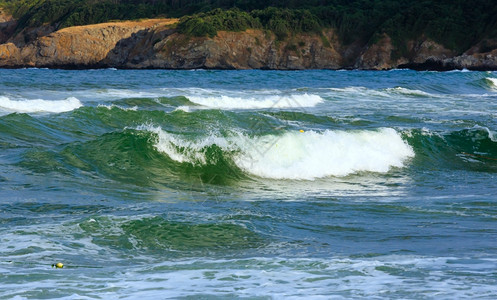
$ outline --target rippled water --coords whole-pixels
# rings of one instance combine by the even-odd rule
[[[28,69],[24,70],[0,70],[0,298],[180,298],[184,297],[315,298],[430,298],[434,299],[475,298],[497,298],[497,72],[334,71],[226,71],[102,70],[72,71]],[[62,269],[51,268],[55,262],[65,263]]]

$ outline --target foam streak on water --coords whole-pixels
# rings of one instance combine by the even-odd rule
[[[403,298],[407,295],[416,295],[420,297],[431,297],[434,293],[439,298],[471,298],[477,295],[481,297],[495,297],[495,290],[486,284],[486,279],[478,274],[497,267],[497,262],[492,260],[482,260],[470,262],[449,257],[404,257],[389,256],[370,259],[322,259],[318,260],[300,259],[283,260],[259,258],[240,260],[195,260],[160,263],[151,268],[137,267],[115,270],[121,276],[109,280],[101,277],[104,274],[101,269],[89,269],[81,268],[65,271],[79,280],[64,280],[64,287],[79,297],[92,297],[118,290],[127,299],[138,297],[158,297],[162,292],[173,298],[190,296],[203,297],[213,296],[242,297],[264,297],[269,295],[277,299],[298,299],[302,297],[343,299],[371,297]],[[32,288],[28,285],[11,282],[0,296],[12,297]],[[38,288],[57,288],[56,282],[47,280],[39,282]],[[42,296],[41,292],[34,292],[34,296]],[[45,271],[37,270],[40,277]],[[96,275],[89,283],[89,276]]]

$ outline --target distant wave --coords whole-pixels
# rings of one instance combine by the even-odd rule
[[[390,93],[396,94],[400,94],[413,96],[426,97],[431,97],[435,95],[419,90],[411,89],[400,87],[396,87],[394,88],[387,88],[386,91]]]
[[[344,176],[359,172],[387,172],[393,167],[403,167],[406,159],[414,156],[414,151],[401,137],[394,129],[387,128],[378,130],[346,131],[338,131],[326,130],[322,132],[309,131],[305,132],[287,132],[280,136],[274,135],[259,136],[253,137],[242,134],[229,137],[222,137],[213,135],[197,140],[189,140],[162,130],[160,127],[143,126],[138,129],[157,133],[158,138],[155,144],[157,150],[166,154],[172,159],[181,163],[186,162],[196,165],[206,165],[209,160],[208,154],[213,145],[223,150],[223,155],[232,160],[236,166],[246,173],[266,178],[281,179],[308,180],[331,176]]]
[[[114,108],[127,111],[136,111],[138,110],[138,106],[135,106],[128,108],[113,104],[109,105],[99,104],[98,107],[110,109],[109,110],[115,109]]]
[[[222,95],[218,96],[186,96],[190,101],[196,104],[211,108],[226,109],[252,109],[275,108],[290,108],[309,107],[313,107],[324,101],[320,96],[316,95],[302,94],[303,95],[293,94],[295,95],[281,96],[282,95],[270,96],[265,95],[258,97],[235,97]]]
[[[465,68],[461,69],[458,69],[446,71],[444,72],[451,73],[463,73],[472,72],[472,71]]]
[[[380,89],[379,90],[366,88],[367,87],[351,86],[353,87],[337,88],[330,88],[329,90],[339,93],[351,94],[355,96],[362,96],[379,97],[388,98],[394,96],[402,95],[406,96],[423,97],[433,97],[437,96],[420,90],[404,88],[405,87],[396,87],[392,88]]]
[[[12,100],[9,98],[4,96],[0,96],[0,109],[8,111],[24,113],[35,113],[39,112],[56,113],[66,112],[71,111],[83,106],[79,99],[74,97],[70,97],[64,100],[46,100],[38,99],[30,100],[26,99],[20,100]]]
[[[177,111],[190,112],[192,111],[190,107],[191,106],[179,106],[173,111]]]
[[[348,86],[350,87],[336,88],[330,88],[328,89],[335,92],[346,93],[359,93],[378,92],[375,90],[369,89],[365,87],[357,86]]]
[[[96,94],[96,96],[100,97],[104,96],[105,97],[122,99],[127,98],[156,98],[160,96],[159,94],[149,92],[145,91],[138,91],[126,89],[102,89],[100,90],[99,90],[91,91]]]

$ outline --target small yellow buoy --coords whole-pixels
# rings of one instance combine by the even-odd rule
[[[298,130],[302,133],[304,133],[304,130],[300,129],[302,130]]]
[[[52,265],[52,267],[59,268],[63,268],[64,264],[63,266],[63,263],[59,262],[57,263]]]

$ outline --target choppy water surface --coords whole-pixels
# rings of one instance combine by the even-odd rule
[[[188,297],[311,298],[442,298],[497,298],[497,72],[418,72],[403,70],[384,72],[348,71],[147,71],[113,70],[68,71],[36,70],[0,70],[0,298],[177,298]],[[51,268],[52,263],[64,262],[64,269]]]

